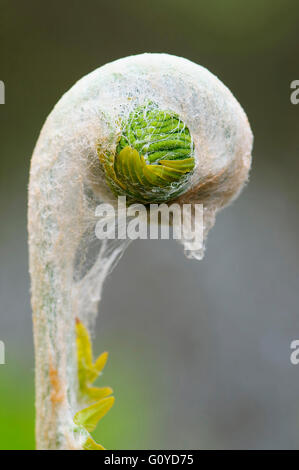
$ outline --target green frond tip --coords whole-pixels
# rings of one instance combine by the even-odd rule
[[[101,148],[98,149],[99,157],[106,174],[106,179],[113,192],[117,195],[126,196],[129,202],[139,202],[145,204],[163,202],[167,202],[177,197],[188,188],[189,178],[195,166],[194,151],[194,144],[189,129],[176,113],[169,111],[163,111],[155,103],[149,102],[142,106],[136,107],[122,123],[121,128],[121,135],[114,155],[102,152]]]
[[[112,407],[114,403],[114,399],[111,395],[114,391],[109,387],[95,387],[91,385],[101,373],[108,359],[108,352],[103,352],[94,363],[93,358],[91,341],[87,330],[83,324],[77,318],[76,323],[76,335],[77,351],[78,371],[79,393],[82,401],[92,402],[93,404],[77,412],[74,417],[73,421],[76,426],[75,432],[87,438],[82,446],[84,450],[104,450],[104,447],[96,443],[88,433],[94,431],[98,423]]]
[[[91,341],[87,330],[80,320],[76,320],[76,334],[78,370],[79,390],[81,397],[86,401],[93,402],[95,401],[111,395],[114,391],[109,387],[93,387],[92,384],[102,372],[106,364],[108,357],[108,353],[105,352],[100,355],[94,363],[93,358]]]

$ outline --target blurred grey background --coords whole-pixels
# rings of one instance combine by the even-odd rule
[[[247,113],[255,136],[254,157],[250,183],[236,202],[220,214],[209,237],[205,259],[200,262],[188,261],[175,241],[139,241],[133,242],[106,284],[94,339],[96,352],[110,350],[110,362],[102,380],[115,388],[116,405],[103,422],[98,432],[99,439],[109,448],[293,449],[299,449],[299,368],[290,364],[290,342],[299,338],[298,305],[298,231],[299,107],[290,103],[290,82],[299,78],[298,53],[298,29],[299,3],[294,0],[211,1],[207,2],[193,0],[69,1],[0,0],[0,79],[6,84],[6,104],[0,106],[0,205],[1,221],[0,244],[0,340],[5,341],[7,365],[0,367],[0,448],[30,448],[34,447],[33,426],[33,391],[34,367],[27,253],[26,213],[28,176],[31,153],[44,120],[61,95],[82,76],[105,63],[123,56],[144,52],[166,52],[183,56],[208,68],[230,88]]]

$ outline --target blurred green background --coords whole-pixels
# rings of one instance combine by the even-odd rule
[[[0,338],[6,345],[6,365],[0,365],[0,449],[34,449],[34,366],[26,237],[26,212],[28,176],[31,153],[44,120],[61,95],[86,73],[116,58],[143,52],[166,52],[186,57],[208,68],[228,86],[247,112],[255,136],[254,159],[250,183],[238,201],[219,215],[209,240],[205,259],[198,263],[186,260],[180,248],[172,241],[140,241],[133,243],[106,285],[94,340],[96,352],[110,351],[110,360],[101,382],[115,389],[116,405],[98,426],[96,438],[109,449],[198,448],[210,449],[217,448],[299,448],[298,369],[290,364],[290,341],[299,338],[298,309],[298,231],[299,107],[290,103],[290,82],[299,78],[298,54],[299,32],[298,27],[299,5],[297,0],[209,0],[77,1],[0,0],[0,79],[6,84],[6,104],[0,107],[0,208],[1,220],[0,243]]]

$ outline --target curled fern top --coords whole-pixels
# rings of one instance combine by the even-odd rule
[[[161,110],[155,103],[149,102],[142,106],[136,107],[122,123],[121,128],[121,134],[115,154],[99,152],[99,156],[105,170],[107,182],[115,194],[127,197],[128,202],[139,202],[144,204],[166,202],[175,198],[187,189],[190,174],[194,168],[194,144],[189,130],[183,121],[173,112]]]

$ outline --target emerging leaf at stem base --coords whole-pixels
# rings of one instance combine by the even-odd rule
[[[79,411],[74,417],[74,423],[80,428],[86,432],[91,432],[96,428],[97,424],[111,408],[114,403],[114,397],[110,396],[114,391],[109,387],[104,387],[100,388],[91,386],[101,373],[108,359],[108,353],[105,352],[99,356],[97,360],[93,363],[92,347],[90,338],[87,329],[77,318],[76,323],[78,371],[79,387],[79,392],[82,399],[88,402],[95,402],[90,406]],[[98,444],[88,435],[87,439],[83,445],[83,449],[88,450],[105,450],[102,446]]]

